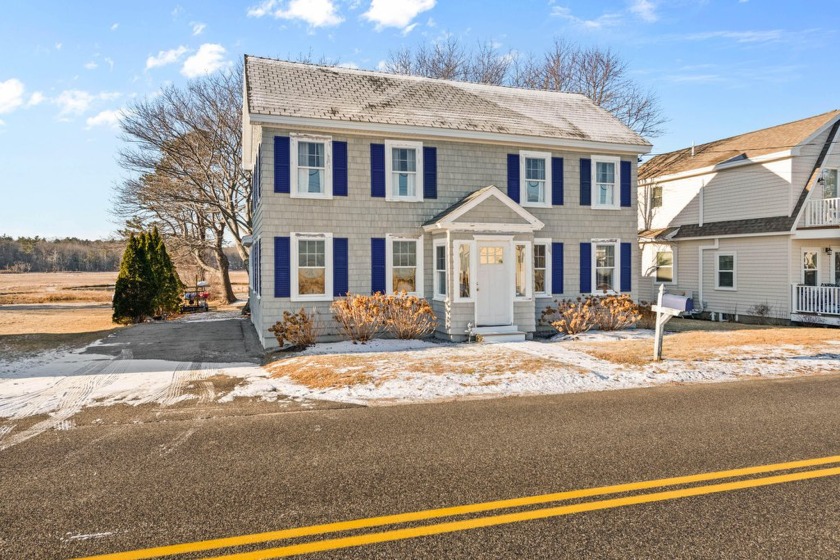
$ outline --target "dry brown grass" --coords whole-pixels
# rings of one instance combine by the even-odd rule
[[[0,305],[9,304],[71,302],[87,302],[110,303],[113,295],[113,288],[117,276],[117,272],[104,272],[78,273],[65,272],[61,273],[28,273],[16,274],[6,273],[0,274]]]
[[[748,357],[760,358],[788,347],[791,352],[821,349],[831,343],[840,341],[840,331],[835,329],[788,327],[760,327],[731,330],[725,332],[691,331],[665,336],[663,358],[684,361],[702,361],[711,358],[718,360],[736,360]],[[586,342],[572,343],[571,348],[614,363],[629,365],[643,365],[652,362],[653,340],[632,340],[609,342]]]
[[[569,370],[584,372],[581,368],[568,364],[560,364],[555,360],[513,350],[483,346],[480,351],[465,353],[465,348],[440,348],[433,352],[423,351],[404,352],[397,355],[393,353],[329,354],[283,358],[267,366],[273,377],[288,376],[291,380],[314,389],[338,388],[370,383],[378,385],[403,373],[425,376],[446,375],[470,375],[482,380],[478,384],[493,385],[499,381],[483,378],[513,373],[530,374],[560,367]]]
[[[111,307],[70,306],[62,307],[57,306],[46,309],[25,309],[0,307],[0,352],[6,357],[14,357],[58,348],[83,346],[106,336],[118,326],[111,322]]]

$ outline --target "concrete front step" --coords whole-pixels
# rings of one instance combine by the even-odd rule
[[[518,325],[504,325],[502,326],[493,326],[477,327],[473,329],[473,333],[476,337],[480,337],[483,343],[517,342],[526,341],[526,334],[518,329]]]

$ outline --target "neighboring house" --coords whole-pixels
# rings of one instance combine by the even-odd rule
[[[537,329],[541,311],[555,298],[571,298],[605,288],[635,296],[639,278],[636,218],[636,171],[638,155],[649,151],[649,143],[582,95],[525,90],[294,63],[246,56],[242,158],[254,176],[251,317],[265,346],[276,344],[266,330],[288,310],[315,309],[324,340],[340,334],[329,310],[332,300],[347,293],[404,292],[428,298],[438,318],[437,337],[464,340],[470,327],[487,327],[473,333],[531,336]]]
[[[840,325],[840,213],[838,127],[840,111],[834,111],[806,119],[653,157],[640,167],[639,197],[642,255],[643,299],[653,299],[660,283],[672,292],[688,292],[695,297],[695,307],[720,319],[772,318],[781,320]]]

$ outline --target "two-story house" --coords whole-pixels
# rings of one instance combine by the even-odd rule
[[[840,110],[653,157],[640,167],[639,194],[643,284],[642,299],[653,299],[661,283],[673,291],[689,292],[695,297],[695,307],[717,319],[771,318],[786,321],[840,325],[840,195],[837,178],[840,171],[840,151],[837,147]]]
[[[253,243],[251,255],[251,318],[265,346],[275,344],[266,330],[288,310],[316,310],[323,340],[339,335],[329,309],[332,300],[347,293],[404,292],[428,298],[438,318],[437,337],[465,340],[468,330],[490,337],[523,338],[536,332],[541,311],[556,297],[565,298],[606,290],[634,295],[639,277],[636,219],[636,172],[638,155],[649,151],[650,145],[620,121],[581,95],[517,89],[303,64],[245,56],[243,154],[246,169],[253,169]]]

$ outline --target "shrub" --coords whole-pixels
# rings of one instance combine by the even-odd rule
[[[294,347],[302,349],[315,344],[316,332],[314,315],[306,312],[302,307],[298,312],[294,313],[287,311],[283,311],[283,319],[267,330],[275,336],[281,348],[288,341]]]
[[[545,324],[549,324],[562,334],[572,335],[587,332],[596,325],[596,316],[592,304],[593,297],[584,299],[579,297],[575,300],[555,300],[556,307],[548,307],[541,313],[541,321]]]
[[[385,316],[383,312],[383,301],[385,296],[378,292],[373,295],[347,294],[344,298],[335,300],[331,305],[331,309],[344,334],[355,343],[364,343],[376,337],[385,327]]]
[[[637,308],[640,315],[640,318],[636,324],[637,327],[645,329],[655,329],[656,325],[656,312],[652,311],[652,302],[643,301],[638,304]]]
[[[396,295],[384,296],[383,301],[386,327],[399,339],[418,339],[432,334],[437,324],[437,319],[427,300],[416,296],[410,296],[403,292]]]
[[[642,318],[637,306],[628,295],[610,295],[597,298],[592,298],[597,300],[595,307],[597,325],[600,330],[609,331],[622,330],[633,326]]]

